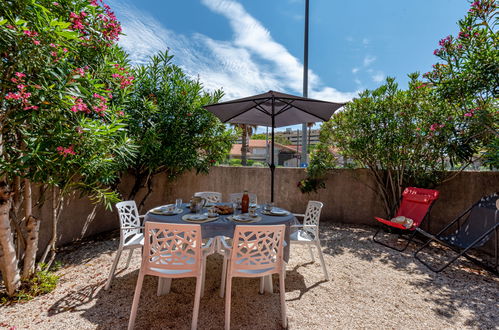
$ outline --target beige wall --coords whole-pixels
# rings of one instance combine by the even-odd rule
[[[275,204],[298,213],[303,213],[308,200],[317,200],[325,203],[321,221],[374,225],[373,216],[383,216],[384,212],[381,203],[367,184],[374,185],[367,170],[361,169],[352,170],[340,169],[333,171],[328,177],[327,188],[311,194],[302,194],[297,187],[297,182],[305,177],[305,170],[298,168],[276,168],[276,177]],[[155,206],[174,202],[177,197],[186,201],[197,191],[219,191],[225,196],[234,192],[240,192],[246,189],[257,194],[260,203],[270,201],[270,170],[266,168],[244,167],[213,167],[208,175],[188,173],[169,183],[166,176],[162,174],[155,177],[153,183],[154,190],[147,200],[144,210]],[[499,172],[463,172],[437,189],[442,193],[433,207],[430,224],[430,231],[437,230],[484,195],[499,191]],[[118,228],[118,220],[115,212],[105,211],[101,205],[95,209],[95,216],[90,216],[94,207],[86,200],[75,199],[66,206],[61,218],[59,237],[60,244],[64,244],[83,237]],[[44,248],[49,238],[49,219],[50,213],[49,200],[39,214],[43,220],[42,225],[40,246]],[[121,191],[128,191],[132,183],[131,177],[125,177],[120,187]],[[143,191],[135,199],[140,202]]]

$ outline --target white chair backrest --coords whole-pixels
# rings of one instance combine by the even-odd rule
[[[124,245],[134,236],[141,233],[141,228],[137,228],[141,226],[138,210],[135,201],[125,201],[116,203],[116,207],[118,211],[119,215],[120,223],[122,244]],[[129,228],[134,227],[136,228]]]
[[[201,197],[205,199],[206,199],[207,202],[212,203],[218,203],[222,202],[222,194],[218,192],[197,192],[193,195],[196,196]]]
[[[283,246],[285,229],[285,225],[266,225],[254,226],[238,225],[235,230],[231,255],[231,269],[234,274],[241,270],[258,270],[262,276],[266,273],[273,273],[278,269],[283,266]]]
[[[176,224],[166,223],[146,222],[144,236],[143,264],[142,266],[146,274],[152,275],[161,276],[163,270],[170,270],[170,274],[179,275],[179,277],[197,276],[201,270],[200,266],[201,262],[202,253],[201,249],[202,243],[201,229],[200,225],[190,224]]]
[[[243,193],[233,193],[229,195],[229,201],[232,203],[237,202],[235,203],[240,203],[242,199]],[[250,203],[255,204],[257,204],[257,195],[253,193],[248,193],[249,197]]]
[[[323,205],[323,202],[313,201],[308,201],[307,207],[304,219],[304,230],[314,235],[315,238],[318,238],[318,235],[320,216]],[[314,228],[306,226],[315,226]]]

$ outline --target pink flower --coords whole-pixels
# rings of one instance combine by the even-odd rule
[[[469,112],[470,113],[465,113],[464,116],[467,117],[472,117],[473,115],[473,113]]]
[[[17,29],[13,26],[9,24],[10,25],[6,25],[7,28],[13,30]]]
[[[52,3],[54,6],[58,6],[60,4],[57,2],[52,2]]]
[[[74,71],[75,73],[81,75],[79,76],[83,76],[85,75],[85,71],[84,68],[76,68]]]
[[[24,89],[25,87],[25,85],[21,84],[20,84],[16,86],[18,89]]]
[[[38,40],[33,40],[33,43],[36,45],[40,45],[40,41]]]
[[[51,56],[56,57],[57,57],[57,52],[53,51],[50,52]]]
[[[118,115],[119,113],[119,116],[124,116],[124,112],[123,111],[119,111]]]
[[[34,105],[30,106],[28,106],[24,107],[24,110],[28,110],[32,109],[34,110],[38,110],[39,107]]]
[[[436,129],[437,129],[439,125],[436,123],[432,124],[430,127],[430,131],[436,131]]]
[[[17,100],[21,98],[21,95],[19,93],[15,93],[9,92],[5,97],[5,99],[10,100],[12,99]]]
[[[65,54],[66,52],[67,54],[68,50],[67,48],[63,48],[62,50]]]
[[[15,78],[11,78],[11,80],[13,83],[17,83],[19,81]]]
[[[58,146],[56,149],[57,152],[61,155],[65,157],[68,155],[75,155],[76,153],[73,148],[74,148],[73,145],[71,145],[67,148],[66,148],[62,146]]]
[[[85,104],[81,98],[77,98],[79,99],[76,99],[75,103],[70,109],[71,111],[76,113],[76,112],[80,111],[88,113],[90,113],[90,112],[87,105]]]
[[[56,44],[52,43],[50,43],[49,46],[53,48],[56,48],[58,46]]]
[[[72,12],[70,14],[70,18],[75,18],[76,19],[80,17],[76,14],[77,13]]]
[[[27,76],[25,74],[20,72],[16,72],[15,75],[16,76],[19,78],[23,78]]]
[[[97,1],[98,0],[91,0],[90,3],[91,6],[97,7],[98,6]]]

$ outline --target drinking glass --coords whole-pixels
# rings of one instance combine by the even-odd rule
[[[175,205],[176,209],[182,209],[182,200],[181,198],[177,198],[175,202]]]
[[[238,204],[237,202],[233,202],[232,204],[233,212],[234,215],[238,214]]]
[[[271,202],[264,204],[264,207],[263,208],[265,212],[271,212],[273,208],[273,203],[269,203]]]

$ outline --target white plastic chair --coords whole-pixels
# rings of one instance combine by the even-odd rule
[[[231,193],[229,196],[229,202],[233,203],[235,202],[240,203],[242,199],[243,193]],[[253,193],[248,193],[249,197],[249,200],[251,204],[257,204],[257,195]]]
[[[142,248],[144,242],[141,221],[144,215],[139,215],[135,201],[125,201],[117,203],[116,207],[118,211],[120,223],[120,240],[118,249],[113,263],[110,272],[109,276],[104,289],[108,290],[114,277],[115,271],[123,250],[130,250],[127,262],[125,268],[128,268],[133,254],[133,250],[137,248]]]
[[[202,288],[203,275],[205,271],[205,264],[206,256],[213,252],[211,244],[212,240],[204,247],[202,245],[201,226],[193,224],[178,224],[147,222],[145,225],[145,238],[144,251],[133,300],[128,328],[130,330],[134,327],[143,281],[145,275],[151,275],[163,278],[173,278],[196,277],[196,283],[193,314],[192,318],[191,329],[196,329],[197,325]]]
[[[329,281],[329,277],[326,266],[319,238],[319,223],[321,211],[323,206],[323,202],[313,201],[309,201],[307,207],[305,214],[293,214],[297,217],[303,217],[304,219],[302,225],[292,225],[291,228],[299,228],[290,235],[291,244],[299,244],[308,245],[309,250],[312,260],[315,261],[312,246],[316,246],[317,248],[324,275],[326,280]]]
[[[197,192],[193,195],[196,196],[201,197],[205,199],[209,203],[218,203],[222,202],[222,194],[218,192]]]
[[[227,292],[225,295],[225,329],[230,329],[230,319],[232,280],[233,277],[261,277],[260,284],[260,292],[263,293],[263,277],[275,274],[279,274],[282,325],[285,329],[287,325],[285,297],[285,263],[283,259],[283,254],[285,225],[252,226],[238,225],[235,230],[232,247],[230,247],[224,239],[220,239],[225,251],[220,292],[222,298],[226,287]]]

